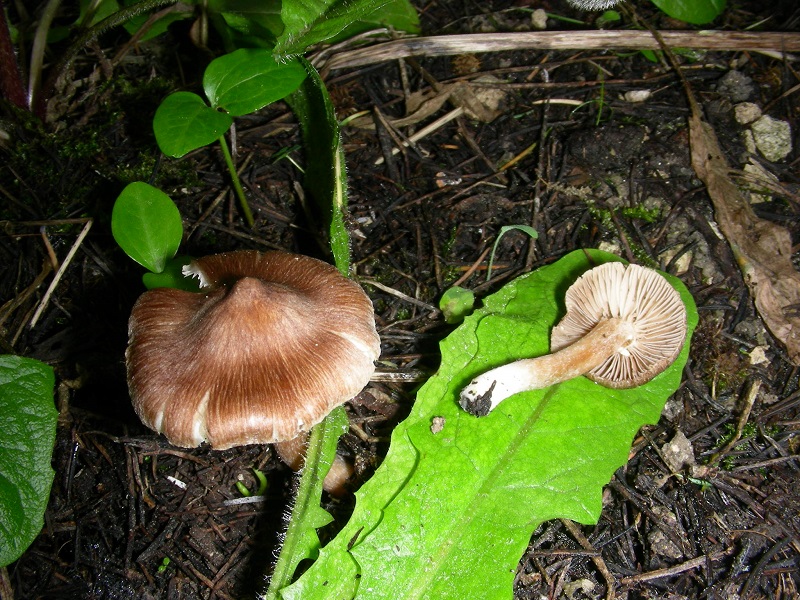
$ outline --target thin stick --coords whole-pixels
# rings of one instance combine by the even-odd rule
[[[616,582],[614,577],[609,570],[602,556],[592,545],[579,528],[577,523],[569,519],[560,519],[561,523],[568,529],[570,533],[579,543],[584,549],[593,553],[591,556],[592,560],[602,575],[606,582],[607,591],[606,592],[606,600],[613,600],[615,593]]]
[[[251,227],[254,225],[254,218],[244,192],[230,152],[227,145],[224,135],[219,138],[220,147],[231,178],[235,193],[240,202],[240,205],[247,224]]]
[[[59,283],[61,278],[73,259],[78,249],[91,228],[93,221],[91,219],[87,221],[78,237],[56,273],[53,280],[48,288],[30,322],[30,327],[33,328],[36,324],[43,311],[46,307],[52,294]]]
[[[482,262],[488,254],[492,249],[491,247],[487,247],[478,258],[467,270],[460,278],[451,285],[451,287],[455,287],[460,285],[466,281],[480,266]]]
[[[619,584],[626,586],[633,584],[676,575],[701,566],[708,561],[718,560],[734,551],[736,547],[732,547],[728,550],[714,553],[709,556],[703,555],[687,561],[675,566],[639,574],[621,579]]]
[[[492,52],[533,49],[552,50],[582,50],[661,49],[658,42],[649,31],[553,31],[549,32],[524,32],[485,34],[473,34],[404,38],[336,54],[325,65],[326,69],[350,68],[370,65],[415,56],[443,56],[482,52]],[[661,36],[668,46],[727,51],[762,51],[795,52],[800,51],[800,35],[788,33],[716,31],[661,31]]]
[[[380,283],[374,280],[361,278],[360,281],[364,284],[370,285],[380,290],[396,297],[400,299],[435,313],[440,313],[439,309],[430,304],[412,297],[400,291]]]
[[[712,465],[716,462],[729,451],[736,446],[741,438],[744,429],[749,419],[749,417],[762,382],[757,378],[749,387],[746,394],[743,408],[739,416],[734,434],[727,443],[708,460],[707,464]]]
[[[423,128],[408,138],[408,142],[403,143],[404,147],[417,142],[434,132],[449,122],[464,114],[464,108],[458,107],[443,116]],[[385,158],[379,157],[374,164],[377,165],[383,164]],[[392,148],[392,155],[396,155],[400,152],[400,148]]]

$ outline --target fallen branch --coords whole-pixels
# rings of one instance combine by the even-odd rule
[[[443,56],[472,53],[536,49],[543,50],[624,50],[660,49],[658,41],[649,31],[550,31],[546,32],[528,32],[452,35],[404,38],[334,54],[325,65],[326,69],[357,67],[414,56]],[[659,33],[669,47],[679,47],[725,51],[758,51],[784,53],[800,51],[800,34],[772,32],[708,31],[664,31]]]

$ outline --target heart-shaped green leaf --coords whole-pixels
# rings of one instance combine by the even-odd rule
[[[306,77],[306,71],[297,60],[289,59],[281,63],[275,61],[271,50],[263,48],[249,48],[238,50],[220,57],[211,62],[205,71],[203,79],[204,90],[212,106],[224,110],[234,117],[251,113],[286,96],[296,90]]]
[[[164,271],[167,261],[175,255],[182,239],[183,229],[180,213],[173,201],[162,191],[143,182],[134,182],[125,187],[117,199],[112,210],[111,224],[113,237],[130,258],[151,271],[157,273]]]
[[[571,253],[558,262],[518,278],[493,295],[441,344],[442,363],[438,372],[420,390],[410,416],[394,430],[388,457],[359,492],[353,516],[339,535],[321,551],[319,560],[294,584],[282,592],[284,600],[432,598],[448,600],[477,597],[494,600],[512,599],[515,568],[539,522],[564,517],[583,523],[594,523],[601,512],[603,487],[627,458],[632,437],[642,425],[656,422],[667,399],[678,387],[689,350],[688,340],[698,320],[691,295],[677,279],[668,277],[687,305],[688,325],[687,342],[677,360],[666,371],[641,387],[611,391],[582,376],[543,390],[521,393],[506,400],[487,417],[477,418],[465,413],[457,404],[459,392],[474,376],[500,364],[549,352],[549,332],[564,312],[563,299],[566,288],[592,266],[620,258],[598,251],[588,250]]]
[[[157,143],[164,154],[177,158],[218,140],[233,122],[230,115],[210,107],[197,95],[190,92],[176,92],[167,97],[157,109],[153,121],[153,127]]]
[[[4,431],[0,437],[0,567],[4,567],[17,559],[31,543],[41,530],[54,474],[51,464],[58,414],[53,403],[54,375],[52,367],[36,360],[15,356],[0,356],[0,422]]]

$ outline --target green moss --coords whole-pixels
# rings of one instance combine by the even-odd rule
[[[99,108],[85,124],[62,124],[54,131],[49,131],[27,111],[17,111],[7,127],[11,134],[12,142],[0,151],[4,181],[10,181],[6,189],[23,205],[30,206],[35,213],[51,218],[74,216],[76,206],[87,207],[87,212],[97,217],[109,209],[116,194],[125,184],[139,180],[150,181],[156,173],[153,184],[159,187],[196,186],[200,181],[192,160],[164,160],[157,164],[159,153],[152,130],[152,117],[160,101],[173,87],[169,81],[159,78],[140,80],[118,77],[99,85],[95,91]],[[3,205],[2,218],[18,218],[16,207]]]
[[[655,208],[648,209],[643,205],[639,204],[631,207],[624,207],[618,212],[629,219],[636,219],[644,221],[648,223],[653,223],[660,217],[660,211]]]
[[[632,206],[627,206],[616,209],[612,209],[598,206],[594,201],[587,201],[586,204],[591,215],[607,229],[614,229],[614,222],[613,217],[615,214],[630,219],[635,219],[651,223],[657,221],[660,216],[660,211],[656,208],[646,208],[643,204],[639,204]]]

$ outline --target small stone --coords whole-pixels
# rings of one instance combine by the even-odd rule
[[[489,122],[498,116],[502,112],[501,108],[503,101],[507,98],[507,93],[502,87],[500,79],[491,75],[487,75],[476,78],[474,82],[481,85],[475,85],[469,88],[467,95],[464,99],[464,108],[465,112],[469,118],[485,122]],[[477,106],[473,103],[469,102],[471,100],[477,101]]]
[[[691,250],[682,253],[672,266],[673,271],[675,275],[681,275],[687,272],[692,263],[694,256]],[[663,252],[658,256],[663,265],[671,262],[679,250],[678,248],[672,247]]]
[[[759,319],[750,317],[741,321],[734,327],[734,334],[754,343],[754,345],[767,346],[767,333],[762,321]]]
[[[719,80],[718,91],[729,98],[730,102],[737,103],[746,101],[754,95],[756,89],[752,79],[747,76],[740,71],[734,70],[730,70]]]
[[[741,124],[744,125],[750,124],[762,116],[761,110],[759,106],[750,102],[743,102],[738,104],[734,108],[734,112],[736,121]]]
[[[766,354],[767,346],[756,346],[749,354],[749,360],[751,365],[758,365],[768,363],[770,362]]]
[[[446,422],[445,418],[441,416],[436,416],[432,418],[431,426],[430,427],[431,433],[435,435],[443,430]]]
[[[791,128],[789,123],[781,120],[775,119],[767,115],[764,115],[751,124],[751,128],[756,146],[762,155],[768,160],[774,162],[781,160],[787,156],[792,150]]]
[[[638,103],[643,102],[647,100],[652,96],[652,92],[649,90],[632,90],[625,93],[624,96],[625,101],[633,103]]]
[[[757,151],[752,130],[747,129],[742,132],[743,143],[746,149],[749,154],[755,154]]]
[[[543,9],[539,8],[534,10],[531,16],[531,24],[533,29],[538,30],[543,30],[547,29],[547,12]]]
[[[654,526],[648,537],[648,541],[651,549],[654,554],[674,559],[679,559],[683,558],[683,551],[663,533],[659,527]],[[658,517],[663,524],[668,524],[671,531],[675,532],[682,540],[686,538],[686,534],[678,522],[674,514],[664,507],[657,505],[652,508],[653,513]]]
[[[565,583],[563,587],[563,595],[570,600],[574,600],[574,597],[577,592],[581,592],[590,597],[595,587],[595,583],[588,579],[583,578],[572,582]]]
[[[683,402],[672,396],[666,403],[662,412],[663,417],[673,423],[675,423],[682,414],[684,410]]]
[[[662,446],[661,451],[663,457],[667,465],[673,473],[680,471],[685,465],[693,465],[695,461],[692,443],[681,430],[678,430],[672,440]]]
[[[598,246],[598,249],[604,252],[607,252],[617,254],[621,253],[621,245],[617,242],[601,241]]]

